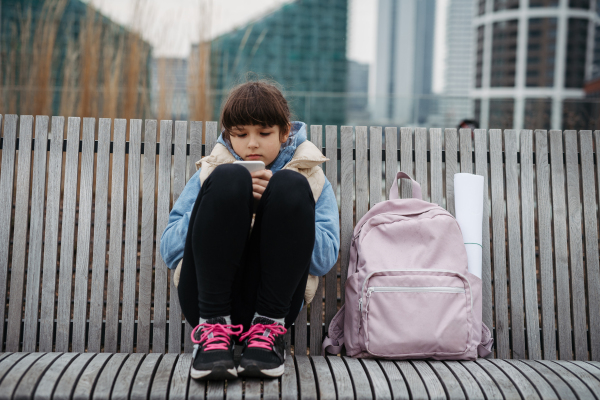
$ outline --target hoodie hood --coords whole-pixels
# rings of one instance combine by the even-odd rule
[[[280,151],[278,155],[268,168],[274,173],[280,170],[291,161],[298,147],[307,140],[307,130],[305,122],[293,121],[288,139],[286,142],[281,144]],[[234,158],[239,161],[243,160],[233,149],[229,140],[224,139],[221,132],[217,142],[225,146]]]

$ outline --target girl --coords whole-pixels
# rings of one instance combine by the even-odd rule
[[[336,262],[339,248],[339,215],[335,196],[319,165],[327,160],[307,138],[306,125],[301,122],[290,122],[291,115],[287,102],[279,90],[271,83],[260,81],[245,83],[234,88],[225,102],[221,114],[222,133],[212,153],[196,163],[198,170],[188,183],[171,211],[168,224],[161,238],[161,254],[168,267],[176,270],[174,277],[182,310],[187,321],[193,326],[192,339],[196,346],[191,376],[196,379],[232,379],[239,375],[257,377],[279,377],[284,371],[285,345],[283,335],[296,318],[303,305],[311,301],[318,284],[318,276],[324,276]],[[243,166],[231,164],[237,160],[261,160],[267,168],[250,174]],[[234,336],[244,342],[240,365],[236,368],[233,360]]]

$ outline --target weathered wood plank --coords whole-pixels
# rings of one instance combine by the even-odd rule
[[[400,170],[408,174],[414,178],[412,156],[413,128],[403,128],[401,130],[401,143]],[[412,184],[407,178],[401,178],[401,185],[400,198],[412,198]],[[393,178],[392,180],[396,178],[397,172],[392,171],[393,173]],[[385,187],[387,192],[391,186],[391,181],[389,186]],[[394,152],[394,158],[396,157],[395,150]]]
[[[97,354],[98,353],[81,353],[65,370],[58,381],[52,395],[52,400],[68,400],[70,399],[78,382],[88,365]],[[51,398],[49,393],[47,398]]]
[[[63,373],[81,353],[65,353],[60,356],[47,370],[43,375],[36,387],[31,389],[35,391],[34,396],[35,399],[49,400],[50,399],[54,389]]]
[[[445,157],[446,194],[446,209],[453,215],[455,215],[454,190],[454,175],[458,172],[457,151],[457,133],[455,128],[446,128],[444,133]]]
[[[9,370],[0,382],[0,400],[7,400],[11,399],[14,391],[22,378],[39,358],[43,356],[43,353],[29,353],[24,357]]]
[[[600,380],[600,367],[595,367],[597,366],[592,365],[592,363],[583,361],[571,361],[569,362],[576,365],[579,367],[584,369],[589,373],[596,377],[596,379]]]
[[[6,115],[4,119],[4,127],[2,135],[3,142],[2,157],[0,173],[0,282],[4,282],[0,287],[0,298],[6,299],[9,251],[12,210],[13,188],[15,162],[16,142],[16,131],[17,115]],[[4,329],[0,329],[0,350],[2,350],[3,344],[5,342]],[[5,321],[5,307],[0,307],[0,321]],[[2,125],[2,116],[0,113],[0,125]]]
[[[190,400],[201,400],[206,398],[206,381],[202,381],[191,379],[189,379],[189,385],[187,399]],[[188,377],[189,375],[189,367],[188,369]],[[240,384],[241,387],[241,381]]]
[[[218,129],[218,123],[215,121],[207,121],[206,124],[205,150],[205,155],[209,155],[212,151],[217,142],[219,134]]]
[[[279,379],[264,379],[263,382],[263,397],[262,395],[263,400],[279,400]],[[238,398],[241,399],[241,394]]]
[[[80,126],[80,118],[69,117],[67,131],[67,150],[65,160],[65,171],[62,198],[63,196],[61,226],[60,261],[58,292],[58,301],[56,319],[56,339],[55,350],[61,352],[69,351],[69,343],[71,316],[71,305],[74,259],[73,261],[75,238],[74,234],[77,202],[77,189],[79,158]]]
[[[127,191],[125,225],[125,241],[123,269],[122,309],[120,347],[120,351],[126,353],[132,352],[134,348],[135,311],[136,293],[138,241],[138,223],[140,188],[141,135],[142,119],[131,119],[129,133],[129,148],[127,174]]]
[[[326,161],[326,176],[331,184],[335,195],[337,191],[337,126],[333,125],[326,125],[326,154],[330,161]],[[325,329],[329,329],[329,324],[331,320],[337,312],[337,267],[335,266],[326,274],[325,283]]]
[[[99,121],[98,134],[98,146],[95,181],[96,179],[94,219],[94,234],[91,289],[89,318],[88,341],[88,351],[99,352],[101,348],[101,339],[103,319],[105,276],[107,243],[106,245],[108,206],[108,188],[110,152],[111,119],[102,117]]]
[[[431,178],[431,202],[439,205],[443,207],[444,201],[442,178],[442,133],[440,128],[430,128],[430,156]]]
[[[425,385],[429,394],[430,399],[446,399],[446,394],[443,386],[440,381],[427,362],[423,361],[413,361],[411,362],[419,374]]]
[[[543,365],[554,372],[570,387],[579,399],[589,399],[594,398],[594,394],[590,390],[590,389],[584,382],[581,378],[584,376],[580,375],[577,375],[561,365],[564,363],[555,361],[545,360],[537,360],[537,362]]]
[[[518,168],[517,164],[518,140],[517,130],[504,130],[505,156],[506,196],[508,243],[508,256],[510,283],[510,296],[511,342],[512,358],[518,359],[527,357],[525,348],[523,284],[523,272],[521,246],[519,191]]]
[[[312,356],[311,360],[313,364],[315,372],[315,378],[318,384],[318,398],[322,400],[336,399],[336,390],[331,371],[327,362],[325,358],[321,356]]]
[[[476,381],[487,399],[504,399],[503,395],[499,388],[489,375],[478,365],[473,361],[465,361],[460,363],[473,377]]]
[[[295,359],[297,367],[299,383],[299,390],[301,394],[302,398],[311,399],[317,399],[316,381],[316,377],[314,376],[312,366],[308,357],[303,355],[297,355]]]
[[[475,140],[475,162],[476,174],[484,177],[484,197],[482,235],[482,311],[483,323],[492,329],[494,321],[492,307],[493,303],[492,298],[492,279],[491,266],[490,243],[490,231],[489,227],[490,221],[490,209],[489,186],[487,153],[487,134],[485,130],[474,130]]]
[[[225,394],[225,398],[228,400],[240,400],[243,398],[244,386],[242,378],[237,378],[239,379],[228,380],[226,385]]]
[[[368,200],[369,194],[368,161],[367,153],[368,147],[367,126],[358,126],[355,128],[356,158],[355,164],[356,194],[356,222],[358,223],[368,210],[369,204]]]
[[[375,395],[374,394],[370,384],[365,373],[365,371],[358,359],[347,357],[343,357],[343,360],[346,365],[353,383],[357,400],[358,399],[373,399]]]
[[[5,376],[18,362],[29,354],[25,352],[21,352],[17,353],[12,353],[8,356],[4,358],[0,364],[0,384]]]
[[[192,353],[186,353],[179,356],[171,379],[169,393],[169,400],[185,400],[188,393],[188,381],[195,381],[190,378],[189,374],[192,358]],[[202,397],[204,397],[204,384],[202,391]]]
[[[488,360],[484,359],[478,359],[476,362],[483,370],[489,374],[489,375],[497,385],[500,390],[505,398],[511,399],[516,398],[514,399],[521,398],[517,389],[507,376],[497,367]]]
[[[472,161],[473,157],[472,150],[472,133],[471,129],[463,129],[465,128],[459,130],[460,162],[460,169],[461,173],[473,173],[473,163]]]
[[[507,275],[505,241],[505,223],[504,180],[502,161],[502,134],[501,130],[493,129],[489,131],[490,141],[490,156],[492,203],[492,221],[494,260],[494,281],[495,307],[496,321],[495,325],[496,333],[495,345],[497,350],[496,354],[498,358],[510,358],[509,328],[507,296]]]
[[[294,360],[291,356],[287,356],[285,362],[284,361],[285,369],[284,373],[281,378],[281,396],[282,400],[298,400],[298,388],[296,370]]]
[[[349,259],[349,253],[354,226],[353,214],[354,210],[353,192],[354,190],[353,143],[353,130],[351,126],[343,126],[341,130],[341,185],[340,190],[341,202],[340,206],[341,222],[341,242],[340,246],[341,256],[341,271],[340,286],[341,304],[345,303],[345,292],[344,288],[348,273]]]
[[[19,351],[20,343],[23,301],[23,286],[25,275],[25,266],[29,205],[30,174],[31,166],[32,128],[33,120],[32,116],[20,116],[19,144],[17,173],[14,229],[13,236],[12,257],[8,313],[8,318],[6,344],[6,351]]]
[[[410,392],[412,399],[429,399],[429,394],[428,396],[427,390],[423,381],[414,367],[410,362],[406,361],[396,361],[395,364],[399,369],[403,377]]]
[[[405,399],[410,398],[410,394],[408,388],[404,379],[397,366],[393,362],[389,361],[384,361],[382,360],[378,362],[385,374],[389,383],[392,394],[392,398],[395,400],[400,399]]]
[[[152,386],[154,375],[162,358],[162,354],[156,353],[151,353],[146,356],[139,367],[131,386],[128,396],[128,398],[134,400],[147,399],[149,395],[150,389]]]
[[[307,324],[307,307],[303,307],[296,319],[294,323],[295,334],[294,345],[294,354],[306,356],[307,350],[307,332],[306,328]]]
[[[323,144],[322,139],[322,125],[311,125],[310,128],[310,141],[320,150],[318,151],[322,151]]]
[[[78,380],[72,394],[72,400],[86,400],[90,399],[96,382],[104,368],[113,354],[109,353],[99,353],[88,364]]]
[[[536,263],[535,220],[535,211],[533,177],[534,173],[533,168],[532,130],[522,130],[520,134],[521,141],[520,158],[521,180],[521,217],[523,244],[522,243],[523,255],[523,279],[525,302],[525,312],[527,328],[527,337],[528,359],[541,359],[541,347],[539,333],[538,294],[537,286]]]
[[[165,354],[162,358],[154,375],[149,382],[148,386],[151,386],[151,391],[149,397],[152,400],[156,399],[159,400],[166,399],[169,392],[171,376],[176,365],[178,354]],[[133,397],[133,390],[132,392],[132,399]]]
[[[88,288],[90,253],[90,249],[93,184],[94,177],[93,173],[94,163],[95,118],[84,118],[83,124],[82,139],[81,176],[77,227],[78,225],[76,267],[73,297],[74,301],[73,318],[73,329],[71,343],[71,349],[75,352],[84,352],[85,349],[88,295]]]
[[[153,352],[164,353],[166,344],[166,315],[168,275],[168,270],[164,262],[160,253],[160,244],[157,240],[155,252],[154,293],[153,334],[153,339],[152,348]],[[163,232],[168,222],[168,218],[170,210],[171,174],[171,151],[161,151],[159,157],[158,195],[157,200],[156,232]],[[172,122],[164,120],[160,122],[160,149],[171,149],[172,145]],[[209,125],[207,122],[207,132]]]
[[[580,131],[581,170],[582,174],[583,201],[585,236],[585,256],[587,280],[587,284],[588,288],[596,288],[586,292],[588,296],[590,347],[591,351],[590,360],[600,360],[600,313],[596,311],[600,309],[600,269],[597,228],[598,222],[598,216],[596,210],[596,195],[594,177],[593,154],[593,143],[591,131]],[[600,155],[600,139],[596,146],[596,156]],[[598,189],[600,192],[600,185]]]
[[[530,360],[521,360],[521,362],[525,364],[534,370],[538,373],[552,386],[553,390],[557,393],[558,397],[562,399],[567,398],[577,398],[573,392],[565,382],[556,375],[553,371],[543,364],[536,361]]]
[[[573,313],[572,321],[575,350],[575,359],[582,360],[588,360],[587,339],[585,289],[585,283],[583,263],[582,225],[578,155],[578,142],[577,131],[564,131],[566,162],[566,170],[569,240],[570,270],[571,270],[570,283],[572,292],[580,294],[572,297]]]
[[[107,282],[105,335],[104,350],[110,352],[117,352],[119,309],[121,278],[122,245],[123,233],[123,213],[124,179],[126,119],[114,119],[114,135],[113,144],[110,213],[110,233],[108,278]]]
[[[49,368],[61,355],[61,353],[44,353],[42,357],[39,358],[23,376],[20,380],[13,394],[13,400],[22,400],[31,399],[38,384],[41,378]]]
[[[245,383],[245,400],[261,400],[261,379],[246,378]]]
[[[572,359],[571,315],[570,304],[569,275],[569,265],[567,244],[567,228],[566,223],[567,213],[565,199],[564,167],[562,162],[563,152],[563,136],[561,131],[551,130],[550,135],[550,141],[551,161],[552,206],[553,214],[554,250],[556,278],[556,302],[557,310],[559,359],[566,360]]]
[[[338,400],[350,400],[354,399],[354,391],[351,379],[347,368],[341,357],[334,356],[330,356],[325,358],[326,359],[330,367],[333,379],[335,383],[337,392],[337,396]]]
[[[427,132],[426,128],[415,128],[415,180],[420,184],[422,193],[422,199],[428,202],[429,196],[428,172],[427,151]]]
[[[597,395],[600,394],[600,373],[593,373],[588,372],[585,368],[581,368],[579,365],[569,362],[563,362],[553,361],[562,368],[566,369],[581,380],[587,387],[591,392]],[[600,372],[600,370],[597,371]]]
[[[536,148],[536,169],[537,211],[539,246],[541,297],[542,303],[542,334],[544,359],[556,359],[555,315],[554,310],[554,279],[552,245],[552,221],[550,196],[550,169],[548,155],[547,131],[543,130],[535,130]]]
[[[369,140],[370,150],[370,161],[369,196],[369,204],[371,208],[382,200],[382,191],[381,187],[382,175],[381,167],[382,163],[381,155],[382,151],[382,128],[372,126],[370,129],[370,136]]]
[[[144,148],[145,148],[142,167],[143,178],[142,185],[142,209],[140,255],[139,289],[138,304],[136,352],[145,353],[149,352],[150,320],[152,293],[153,258],[154,232],[155,198],[156,166],[156,155],[154,150],[156,146],[156,120],[145,120]]]
[[[130,354],[120,370],[114,383],[110,398],[114,400],[128,400],[132,385],[137,373],[141,366],[146,355],[145,354],[133,353],[135,354]]]
[[[363,364],[363,367],[371,382],[375,398],[379,400],[392,399],[392,394],[391,389],[385,376],[379,364],[375,360],[371,359],[363,359],[359,361]]]
[[[532,383],[542,399],[550,399],[557,400],[558,396],[554,390],[546,380],[537,372],[526,364],[517,360],[512,360],[504,360],[518,370]]]
[[[480,399],[484,398],[483,393],[477,382],[474,378],[466,369],[463,365],[456,361],[444,361],[445,365],[450,369],[458,381],[467,398],[472,399]]]
[[[111,392],[116,378],[125,362],[129,356],[129,354],[123,353],[115,353],[109,360],[97,379],[93,393],[91,398],[94,400],[106,400],[110,399]]]
[[[510,364],[503,360],[497,360],[491,359],[489,361],[501,370],[504,374],[508,376],[510,380],[514,385],[522,396],[526,399],[538,399],[540,398],[535,388],[527,378],[520,371],[515,368]]]
[[[31,202],[27,278],[24,325],[23,330],[23,351],[36,351],[37,341],[41,263],[42,257],[43,219],[45,198],[46,166],[47,150],[48,116],[37,116],[36,120],[34,156],[33,173],[31,193]]]
[[[396,176],[398,169],[398,161],[397,157],[398,143],[398,132],[396,127],[385,127],[385,148],[386,152],[385,161],[385,178],[384,199],[388,199],[389,191]],[[401,158],[402,160],[402,153]]]
[[[439,361],[433,361],[428,364],[434,371],[438,377],[449,399],[466,399],[465,393],[463,391],[461,385],[457,379],[445,364]]]
[[[225,382],[223,381],[208,381],[206,384],[206,399],[209,400],[217,400],[217,399],[221,400],[224,398],[224,394]]]

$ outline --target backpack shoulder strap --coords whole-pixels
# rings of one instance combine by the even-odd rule
[[[491,333],[489,329],[486,325],[482,323],[482,331],[481,342],[478,346],[478,357],[485,357],[491,354],[494,341]]]
[[[322,347],[322,354],[325,355],[328,353],[333,354],[339,354],[344,346],[344,325],[345,307],[345,303],[333,318],[330,323],[328,331],[328,335],[323,342]]]

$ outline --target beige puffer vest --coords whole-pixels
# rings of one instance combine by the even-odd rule
[[[298,172],[307,178],[309,184],[316,204],[322,192],[325,182],[325,176],[320,166],[324,162],[328,160],[313,143],[307,140],[297,147],[293,157],[282,169],[290,170]],[[233,163],[236,159],[223,144],[217,143],[210,155],[196,162],[196,167],[201,169],[200,176],[201,186],[218,165]],[[311,302],[318,288],[319,278],[309,274],[304,297],[305,301],[305,305]],[[175,271],[173,279],[176,287],[178,284],[182,261],[180,261]]]

